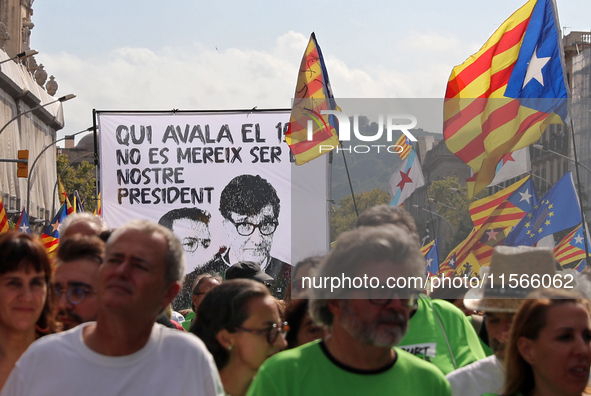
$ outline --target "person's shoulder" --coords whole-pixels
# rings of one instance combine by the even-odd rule
[[[175,328],[169,328],[165,326],[160,324],[156,324],[153,331],[157,331],[162,342],[168,344],[191,345],[198,348],[205,348],[205,346],[201,339],[193,334],[188,332],[178,330]]]
[[[466,366],[457,369],[453,371],[446,375],[446,377],[450,382],[456,379],[462,378],[467,375],[471,375],[477,373],[481,373],[485,374],[490,373],[491,370],[498,366],[497,363],[497,359],[494,354],[483,359],[478,360]]]
[[[269,358],[264,364],[264,366],[273,367],[293,367],[303,360],[314,360],[322,354],[322,351],[319,344],[321,340],[317,340],[292,349],[286,350],[278,353]]]
[[[447,301],[439,299],[432,299],[431,302],[433,309],[444,318],[448,319],[452,319],[460,321],[471,326],[470,322],[467,317],[462,310],[453,304]]]
[[[74,328],[58,333],[50,334],[42,337],[35,341],[27,350],[34,349],[43,349],[52,348],[58,345],[64,344],[67,345],[73,345],[74,341],[81,336],[81,332],[84,325],[80,325]]]

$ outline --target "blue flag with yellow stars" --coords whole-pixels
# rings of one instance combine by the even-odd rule
[[[533,208],[510,232],[505,240],[505,245],[510,246],[516,246],[521,245],[532,246],[544,237],[549,235],[575,226],[582,222],[580,206],[576,193],[571,172],[567,172],[544,196]]]

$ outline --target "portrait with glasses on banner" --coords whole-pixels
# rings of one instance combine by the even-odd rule
[[[218,253],[213,260],[204,266],[205,270],[224,274],[226,268],[239,262],[248,261],[258,264],[264,272],[274,279],[269,285],[272,294],[276,297],[283,298],[291,277],[291,265],[281,260],[271,256],[274,235],[279,225],[280,201],[276,189],[265,179],[258,175],[243,174],[235,177],[226,185],[221,193],[219,210],[223,218],[222,225],[227,238],[226,245]]]
[[[182,309],[190,306],[192,298],[192,289],[194,281],[198,275],[204,273],[202,267],[213,258],[215,252],[213,248],[210,249],[211,241],[211,236],[209,226],[211,218],[210,213],[206,210],[195,207],[184,207],[171,210],[165,214],[159,219],[158,223],[163,226],[171,230],[181,242],[185,255],[185,276],[183,282],[182,288],[173,304],[174,309]]]

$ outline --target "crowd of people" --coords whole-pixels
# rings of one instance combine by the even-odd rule
[[[463,298],[442,289],[427,297],[425,290],[366,287],[313,288],[303,278],[370,277],[385,285],[388,278],[425,277],[425,261],[420,252],[417,230],[411,215],[398,207],[378,206],[361,213],[355,229],[340,235],[333,250],[324,257],[310,257],[294,265],[287,289],[254,261],[239,261],[227,266],[222,275],[211,272],[194,275],[184,308],[172,310],[172,304],[184,285],[185,261],[182,243],[169,228],[147,220],[134,220],[111,231],[100,218],[87,214],[70,215],[62,227],[57,256],[52,264],[41,242],[26,234],[11,231],[0,236],[0,396],[75,395],[160,395],[175,393],[196,395],[265,396],[304,395],[581,395],[588,392],[591,360],[591,308],[587,297],[565,289],[539,289],[526,296],[522,289],[499,300],[485,287],[462,291]],[[491,278],[509,270],[515,273],[555,273],[556,267],[552,251],[541,248],[496,247],[490,267]]]

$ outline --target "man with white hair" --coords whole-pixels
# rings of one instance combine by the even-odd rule
[[[317,268],[315,281],[339,278],[343,281],[339,288],[331,289],[331,283],[325,288],[311,288],[313,296],[310,301],[310,313],[316,323],[330,327],[331,333],[325,338],[273,356],[263,364],[248,392],[248,396],[331,395],[381,395],[385,394],[418,395],[450,395],[450,388],[442,373],[434,366],[398,348],[393,348],[403,337],[407,328],[410,309],[414,302],[415,290],[385,287],[389,278],[423,277],[424,263],[416,240],[400,228],[390,225],[377,227],[362,227],[343,234],[338,238],[336,247]],[[352,285],[347,282],[346,278],[353,279]]]
[[[223,395],[223,388],[213,359],[202,342],[194,336],[155,324],[156,317],[169,305],[180,289],[180,280],[184,271],[184,258],[181,244],[170,230],[146,220],[134,220],[117,229],[111,236],[106,245],[105,262],[100,266],[98,289],[99,310],[96,322],[85,323],[66,332],[44,337],[30,347],[17,363],[2,391],[1,396],[31,396],[55,394],[66,395],[162,395],[170,393],[171,386],[181,394],[206,395]]]
[[[64,239],[72,235],[79,234],[90,236],[93,235],[100,236],[102,232],[107,231],[108,227],[105,221],[100,217],[87,212],[81,212],[68,215],[61,226],[60,233],[60,238]]]

